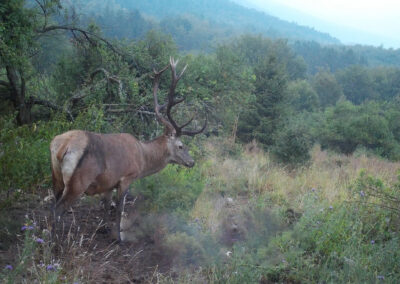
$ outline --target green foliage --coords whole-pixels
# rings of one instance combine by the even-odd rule
[[[61,120],[59,121],[39,122],[30,126],[26,125],[17,128],[11,117],[5,117],[0,120],[0,143],[0,174],[2,177],[0,181],[0,189],[14,191],[18,189],[27,190],[39,184],[45,183],[49,184],[50,174],[50,160],[49,145],[51,140],[54,136],[63,132],[71,127],[70,123]]]
[[[390,283],[394,283],[400,278],[400,271],[397,264],[400,259],[399,219],[398,210],[400,177],[398,182],[391,186],[386,186],[382,180],[369,176],[365,172],[361,172],[359,178],[352,183],[350,194],[350,202],[329,204],[319,196],[318,191],[313,191],[305,195],[306,206],[300,220],[290,229],[282,232],[271,238],[257,230],[252,236],[248,241],[235,247],[229,261],[215,266],[210,274],[212,281],[218,282],[241,283],[271,282],[288,283],[374,283],[383,280]],[[271,234],[274,230],[266,230]]]
[[[34,50],[34,31],[38,24],[34,9],[27,9],[25,6],[25,0],[5,0],[0,5],[0,17],[2,20],[0,23],[0,60],[1,65],[14,65],[26,68],[29,66],[27,56],[29,51]]]
[[[292,105],[296,111],[300,112],[303,111],[307,111],[309,112],[316,111],[319,105],[319,100],[317,94],[311,86],[306,80],[297,80],[289,82],[287,89],[288,95]]]
[[[380,279],[393,283],[400,277],[400,273],[396,264],[400,258],[398,251],[400,244],[397,234],[399,230],[398,223],[397,205],[392,209],[387,204],[394,196],[398,201],[398,185],[388,189],[381,180],[373,178],[361,173],[360,177],[353,185],[354,198],[353,202],[338,205],[334,204],[329,205],[317,202],[319,194],[315,193],[310,194],[308,206],[299,222],[294,228],[293,232],[288,232],[277,238],[273,244],[285,260],[286,266],[285,273],[279,277],[291,277],[301,282],[351,282],[356,283],[375,282]],[[366,198],[375,198],[375,203],[369,203]],[[388,196],[385,192],[391,192]]]
[[[312,85],[315,91],[318,95],[320,104],[323,107],[331,106],[335,105],[338,100],[343,96],[343,92],[341,88],[334,75],[327,71],[320,71],[312,78]]]
[[[346,98],[353,103],[358,105],[365,101],[377,98],[378,96],[373,88],[372,79],[367,69],[358,65],[354,65],[339,71],[336,76],[339,83],[341,84],[343,92]]]
[[[356,106],[347,101],[338,103],[334,108],[328,108],[325,112],[325,122],[320,127],[319,140],[322,146],[338,150],[346,154],[353,153],[358,146],[363,146],[374,151],[377,154],[395,160],[399,159],[398,152],[399,143],[394,138],[389,121],[381,111],[378,104],[372,103],[360,106]]]
[[[301,116],[297,116],[287,121],[280,130],[278,130],[276,134],[274,147],[272,149],[272,153],[277,157],[278,161],[296,166],[297,165],[303,165],[310,161],[311,158],[310,151],[313,144],[310,128],[305,123]]]
[[[355,52],[354,48],[348,46],[338,45],[322,45],[315,41],[296,41],[292,46],[294,50],[298,55],[302,56],[307,64],[309,73],[314,74],[323,69],[328,70],[332,72],[345,68],[351,65],[367,65],[366,58],[362,54]]]
[[[286,87],[287,81],[283,67],[277,60],[276,56],[269,56],[260,62],[255,66],[254,71],[256,77],[255,86],[255,94],[256,98],[249,107],[241,116],[238,127],[238,138],[245,142],[249,142],[253,139],[257,139],[265,148],[274,144],[274,136],[278,128],[288,111],[286,103],[287,97]]]
[[[276,38],[288,38],[292,40],[303,39],[310,40],[314,40],[325,43],[337,43],[337,40],[326,34],[318,32],[313,29],[284,21],[270,15],[251,9],[249,9],[227,0],[214,1],[208,0],[199,1],[189,0],[172,1],[168,3],[161,0],[154,0],[135,2],[123,0],[116,0],[116,3],[129,10],[138,10],[142,13],[149,15],[158,19],[171,18],[175,16],[178,20],[182,18],[177,15],[188,15],[200,19],[202,23],[209,22],[204,25],[213,27],[208,33],[207,41],[202,43],[200,47],[205,45],[211,46],[215,37],[215,31],[223,30],[217,33],[224,36],[242,34],[244,30],[256,34],[262,34],[269,37]],[[92,5],[99,1],[89,1],[88,7]],[[196,34],[201,38],[203,33]],[[179,46],[185,46],[179,42]],[[203,31],[200,26],[198,30]]]
[[[140,194],[144,196],[146,203],[145,207],[150,211],[159,213],[166,212],[172,212],[182,216],[187,217],[188,212],[193,206],[198,197],[202,191],[204,186],[204,180],[201,174],[201,170],[197,168],[193,169],[188,169],[170,165],[158,174],[137,181],[134,186],[135,190]]]

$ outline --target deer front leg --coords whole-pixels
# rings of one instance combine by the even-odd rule
[[[122,215],[124,211],[124,205],[125,197],[129,188],[129,186],[125,188],[119,187],[118,190],[118,200],[116,216],[116,222],[117,238],[117,242],[121,242],[122,241],[121,236],[121,221]]]

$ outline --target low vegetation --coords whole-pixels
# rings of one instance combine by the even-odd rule
[[[233,142],[231,138],[210,138],[192,143],[191,147],[195,153],[197,148],[202,148],[197,157],[198,163],[193,170],[170,166],[160,173],[135,183],[131,192],[135,197],[130,213],[134,221],[127,227],[126,238],[135,244],[148,243],[163,253],[152,264],[154,270],[141,274],[139,279],[150,281],[156,279],[161,283],[178,282],[246,283],[273,282],[373,282],[382,280],[394,284],[400,275],[397,265],[399,258],[399,193],[400,181],[398,176],[400,165],[358,152],[350,156],[340,155],[323,151],[315,146],[310,153],[310,161],[307,167],[287,168],[276,162],[255,143],[242,146]],[[96,254],[108,252],[95,247],[96,242],[101,242],[95,227],[84,229],[78,233],[69,228],[67,243],[53,243],[50,239],[45,221],[47,213],[34,209],[28,211],[26,217],[16,218],[13,224],[5,220],[1,220],[11,231],[2,229],[2,239],[6,240],[17,234],[19,251],[13,258],[0,260],[3,266],[1,277],[5,283],[39,280],[46,283],[82,283],[98,279],[94,272],[82,263],[87,262]],[[33,178],[20,185],[37,192],[37,179]],[[49,172],[38,174],[42,177],[41,190],[47,192]],[[85,208],[97,205],[97,199],[86,199],[81,202]],[[136,257],[136,253],[151,253],[125,248],[128,259]],[[44,124],[24,130],[34,132],[48,129],[49,125]],[[10,204],[26,203],[22,197],[15,203],[2,203],[3,210],[10,210]],[[16,249],[15,243],[6,241],[1,245],[12,251]],[[156,267],[161,259],[167,260],[169,269]],[[29,201],[33,208],[43,208],[42,201]],[[126,271],[113,280],[132,279]],[[74,214],[80,214],[79,210],[87,210],[78,205]],[[116,265],[110,256],[108,266]],[[110,255],[117,248],[109,247]],[[26,165],[19,163],[22,169]]]
[[[0,3],[0,187],[0,283],[88,283],[115,282],[208,283],[397,283],[400,278],[399,262],[400,118],[400,70],[398,66],[399,51],[372,47],[320,46],[316,43],[294,42],[241,32],[230,38],[202,49],[197,32],[210,42],[205,23],[209,20],[190,15],[160,19],[166,28],[179,27],[179,33],[191,32],[191,37],[165,35],[152,18],[143,18],[139,11],[109,10],[112,20],[117,17],[136,24],[119,25],[125,30],[112,39],[107,37],[111,31],[101,31],[101,15],[77,17],[71,6],[63,7],[60,0],[37,1],[11,0]],[[200,110],[187,128],[196,129],[203,124],[202,117],[208,116],[208,126],[202,135],[184,141],[197,164],[191,169],[170,165],[159,173],[134,183],[126,200],[122,229],[124,243],[119,245],[111,242],[103,220],[99,198],[83,196],[68,213],[58,236],[50,238],[49,210],[53,204],[50,166],[49,143],[54,136],[73,128],[105,133],[127,132],[142,140],[153,139],[163,130],[154,117],[152,93],[152,69],[161,70],[168,62],[171,55],[189,66],[176,89],[177,96],[186,98],[173,114],[178,123],[185,120],[196,110]],[[167,70],[160,82],[159,96],[162,101],[168,92],[169,75]],[[215,33],[230,34],[218,28]]]

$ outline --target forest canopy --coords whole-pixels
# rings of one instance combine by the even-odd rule
[[[1,3],[1,73],[0,89],[2,100],[1,112],[4,119],[14,116],[18,125],[49,120],[56,114],[64,113],[66,120],[73,121],[86,110],[96,108],[104,116],[106,128],[132,132],[137,135],[151,136],[154,128],[151,96],[151,75],[153,68],[159,68],[167,63],[170,56],[179,56],[190,66],[178,92],[187,97],[188,107],[180,110],[182,117],[195,106],[210,114],[211,122],[208,132],[226,134],[237,128],[237,138],[246,143],[256,139],[265,148],[279,154],[288,142],[295,129],[301,146],[295,155],[304,156],[302,161],[294,156],[292,161],[305,162],[305,154],[316,141],[324,147],[351,154],[360,146],[391,159],[399,159],[398,109],[400,90],[400,71],[396,58],[400,51],[358,46],[324,45],[320,43],[269,38],[259,34],[243,34],[238,27],[223,21],[223,14],[217,23],[190,10],[182,17],[174,2],[161,14],[159,21],[141,14],[151,12],[144,3],[137,6],[121,1],[113,5],[90,2],[64,6],[58,1],[17,1]],[[352,132],[361,130],[356,120],[363,121],[366,115],[371,122],[364,127],[376,127],[386,133],[365,129],[360,137]],[[334,127],[336,119],[345,119],[345,124],[339,122],[340,130]],[[230,39],[226,34],[226,28],[236,31]],[[238,9],[233,3],[227,11]],[[355,121],[348,120],[342,115],[348,115]],[[216,41],[225,33],[225,40]],[[206,27],[216,24],[215,30]],[[214,46],[205,50],[201,46]],[[100,9],[92,9],[96,3]],[[303,126],[291,126],[295,122]],[[343,144],[352,146],[344,149]],[[344,114],[331,116],[337,112]]]

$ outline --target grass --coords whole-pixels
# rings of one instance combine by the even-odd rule
[[[132,264],[140,268],[140,262],[151,268],[136,279],[143,281],[162,283],[194,283],[198,282],[221,283],[322,283],[373,283],[383,281],[396,284],[400,278],[398,263],[400,259],[400,220],[399,216],[400,184],[398,177],[400,164],[365,155],[344,156],[323,151],[318,147],[312,149],[310,166],[293,169],[283,167],[272,160],[269,154],[259,149],[254,145],[242,147],[222,138],[210,138],[201,145],[204,154],[193,169],[189,170],[176,167],[169,167],[159,174],[136,184],[137,191],[143,200],[138,199],[133,207],[135,218],[132,229],[138,242],[130,249],[101,244],[93,232],[82,232],[73,224],[63,243],[56,248],[39,232],[27,232],[19,238],[20,253],[12,264],[14,270],[2,270],[1,281],[7,283],[20,279],[51,283],[91,282],[101,280],[104,274],[94,271],[94,266],[104,272],[107,266],[115,268],[112,273],[120,274],[118,279],[133,279]],[[55,272],[41,268],[41,263],[48,265],[59,262],[59,267]],[[40,235],[47,241],[45,246],[34,242]],[[94,216],[90,211],[84,211],[85,216]]]

